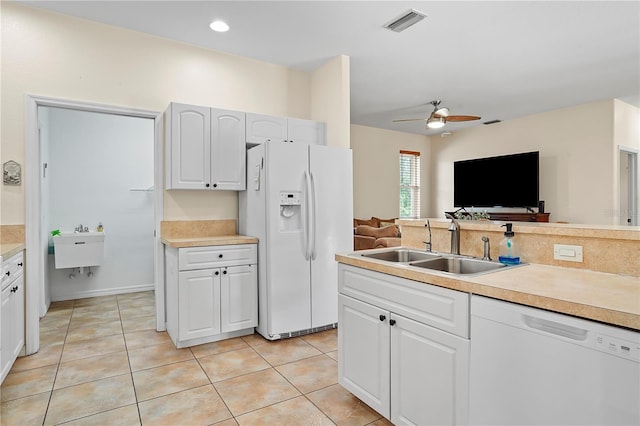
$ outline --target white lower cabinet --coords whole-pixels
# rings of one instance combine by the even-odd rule
[[[22,251],[2,263],[2,284],[0,313],[1,339],[0,345],[1,349],[0,354],[0,383],[4,380],[24,346],[25,327],[24,316],[25,311],[24,302],[24,289],[23,256]]]
[[[181,248],[165,247],[167,298],[167,330],[175,345],[180,348],[253,333],[253,329],[257,324],[257,257],[255,244]],[[192,269],[198,264],[204,264],[208,267],[201,269]]]
[[[372,408],[396,425],[455,425],[468,423],[468,371],[469,361],[468,316],[469,298],[468,294],[340,264],[339,269],[339,383]],[[447,324],[448,328],[459,329],[460,336],[437,328],[438,323]]]

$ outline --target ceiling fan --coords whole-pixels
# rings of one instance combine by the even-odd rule
[[[467,115],[450,115],[450,110],[446,107],[440,107],[441,100],[435,100],[428,103],[434,107],[434,108],[429,117],[425,118],[403,119],[393,120],[393,122],[403,122],[423,120],[426,121],[426,126],[430,129],[437,129],[443,127],[448,122],[460,122],[478,120],[482,117]]]

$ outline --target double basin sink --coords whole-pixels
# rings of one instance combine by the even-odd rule
[[[496,262],[454,255],[436,253],[403,248],[395,248],[371,253],[362,253],[361,256],[368,258],[394,263],[406,264],[410,266],[444,272],[459,275],[476,275],[496,271],[505,267],[506,265]]]

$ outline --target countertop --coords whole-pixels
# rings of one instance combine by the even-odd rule
[[[25,243],[2,243],[0,246],[0,255],[3,259],[3,261],[7,259],[25,249]]]
[[[198,237],[186,238],[161,238],[161,240],[165,245],[176,248],[211,246],[224,245],[247,244],[253,244],[258,243],[258,239],[254,237],[239,235],[221,235],[219,236]]]
[[[640,330],[640,278],[592,271],[535,264],[529,264],[505,268],[499,271],[469,277],[459,276],[433,271],[362,257],[362,251],[344,254],[337,254],[335,258],[338,262],[456,290],[485,296],[620,326]]]

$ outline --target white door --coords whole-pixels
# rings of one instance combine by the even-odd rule
[[[221,329],[222,333],[254,327],[258,324],[257,317],[258,310],[257,303],[257,265],[246,265],[224,268],[222,268],[221,285]]]
[[[453,425],[468,424],[468,385],[469,341],[398,315],[392,314],[391,339],[391,420],[394,425]]]
[[[216,109],[211,109],[211,189],[240,191],[246,188],[246,177],[245,168],[246,154],[245,131],[245,113],[241,112]]]
[[[297,143],[301,143],[313,145],[325,145],[325,124],[323,123],[307,120],[292,118],[287,118],[287,139],[292,142]]]
[[[353,251],[353,212],[352,153],[351,149],[310,145],[309,149],[310,155],[310,173],[313,184],[314,201],[313,206],[313,228],[312,263],[311,267],[312,275],[311,289],[312,295],[312,326],[317,327],[337,322],[337,287],[338,275],[335,254]]]
[[[179,340],[187,340],[215,335],[220,333],[220,269],[199,270],[179,272],[178,308],[179,316]]]
[[[282,142],[287,140],[287,131],[286,118],[249,113],[246,113],[246,143],[259,144],[269,141],[278,141]]]
[[[210,161],[211,157],[210,148],[210,135],[211,129],[210,118],[210,108],[182,104],[172,103],[171,107],[171,166],[171,188],[176,189],[207,189],[210,184]]]
[[[390,360],[389,355],[390,333],[389,321],[390,315],[388,311],[343,295],[339,295],[339,303],[340,325],[338,329],[339,349],[338,353],[339,359],[338,366],[339,370],[338,379],[340,384],[369,406],[388,419],[390,415]]]
[[[267,224],[266,254],[267,258],[267,274],[268,332],[273,335],[311,328],[310,264],[307,247],[307,232],[308,219],[307,200],[309,196],[307,186],[308,153],[306,145],[270,141],[266,145],[266,174],[267,192],[266,196]],[[299,204],[290,204],[290,194]]]

